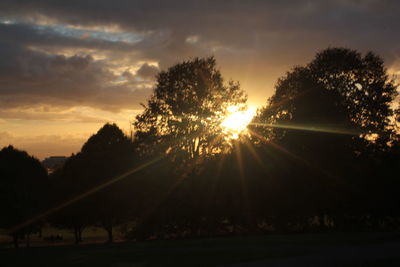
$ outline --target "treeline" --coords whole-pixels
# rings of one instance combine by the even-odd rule
[[[393,109],[397,86],[392,78],[388,75],[381,58],[371,52],[363,55],[356,51],[342,48],[329,48],[318,53],[309,64],[292,69],[276,83],[274,94],[258,112],[245,133],[238,139],[232,139],[220,125],[231,106],[246,108],[246,97],[239,84],[232,81],[225,83],[213,58],[198,58],[178,64],[158,74],[155,88],[143,111],[134,121],[135,131],[133,138],[129,138],[114,124],[106,124],[84,144],[80,152],[71,156],[62,168],[48,176],[37,160],[10,146],[0,151],[1,203],[3,214],[0,226],[13,236],[16,246],[20,237],[37,231],[44,222],[74,231],[77,244],[82,240],[82,231],[89,226],[102,226],[108,233],[108,241],[113,242],[113,229],[118,225],[130,223],[125,235],[127,239],[143,240],[151,238],[176,238],[241,234],[325,231],[344,231],[399,230],[399,218],[400,182],[398,176],[400,153],[398,124],[400,112]]]

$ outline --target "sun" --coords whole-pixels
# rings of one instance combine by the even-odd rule
[[[256,113],[256,109],[254,107],[250,107],[246,109],[243,109],[238,106],[229,106],[227,109],[227,114],[221,124],[223,131],[227,136],[228,139],[238,139],[240,135],[241,135],[247,132],[247,127]]]

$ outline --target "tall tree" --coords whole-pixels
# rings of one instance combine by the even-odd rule
[[[231,82],[225,85],[220,72],[216,68],[216,60],[212,57],[207,58],[197,58],[177,64],[158,74],[155,89],[147,104],[143,113],[137,116],[134,125],[136,130],[135,137],[136,142],[142,146],[142,151],[148,153],[155,149],[162,153],[169,152],[176,160],[179,156],[184,161],[197,158],[201,155],[209,155],[222,150],[225,142],[220,125],[226,112],[226,108],[230,105],[245,104],[246,96],[237,83]]]
[[[87,167],[94,163],[85,160],[81,153],[77,153],[70,156],[62,168],[57,170],[51,174],[52,186],[52,201],[57,208],[58,205],[63,206],[66,202],[68,205],[50,216],[49,220],[54,226],[65,229],[71,229],[74,233],[75,241],[76,245],[82,241],[82,232],[89,225],[94,224],[93,211],[85,198],[79,199],[80,196],[89,190],[91,183],[89,178],[90,172]],[[77,198],[78,200],[71,203],[68,202]]]
[[[81,234],[84,227],[94,224],[100,224],[108,232],[108,241],[113,242],[113,229],[114,225],[122,221],[123,217],[130,212],[123,208],[126,206],[124,197],[128,194],[127,190],[117,183],[113,183],[113,179],[124,172],[133,167],[133,148],[131,140],[121,131],[116,124],[111,124],[107,123],[95,134],[90,137],[82,147],[81,152],[71,157],[66,163],[62,170],[57,173],[59,182],[56,191],[64,193],[59,201],[63,201],[76,198],[82,195],[82,198],[59,212],[53,219],[61,226],[75,229],[77,243],[81,241]],[[103,188],[106,183],[110,184]]]
[[[330,207],[343,212],[345,207],[356,206],[358,210],[372,192],[374,187],[378,182],[379,171],[375,171],[373,176],[363,169],[371,170],[370,166],[378,166],[373,161],[379,161],[379,153],[389,149],[393,134],[393,126],[391,122],[393,111],[390,106],[396,94],[396,85],[388,75],[381,59],[371,51],[363,57],[358,51],[341,48],[329,48],[318,53],[310,63],[302,67],[297,67],[278,80],[274,93],[265,107],[260,110],[254,121],[253,130],[283,148],[281,151],[286,151],[287,158],[291,158],[300,165],[290,174],[284,175],[290,177],[292,183],[300,181],[307,186],[303,189],[310,194],[302,194],[299,189],[294,190],[295,195],[311,196],[307,205],[314,205],[316,211]],[[355,195],[358,203],[354,202]]]
[[[397,93],[394,81],[389,78],[381,58],[370,51],[363,57],[358,51],[342,48],[329,48],[318,53],[314,59],[307,66],[295,68],[284,77],[278,80],[274,95],[270,98],[267,106],[263,108],[254,121],[274,124],[298,127],[297,123],[315,127],[327,126],[331,128],[320,130],[335,131],[350,131],[365,139],[371,140],[384,146],[388,143],[389,139],[392,135],[393,126],[390,121],[393,111],[390,106]],[[273,138],[276,132],[268,129],[263,133]],[[281,135],[290,129],[279,130]],[[316,116],[320,119],[315,121]]]
[[[18,239],[24,235],[29,246],[29,236],[38,226],[37,222],[20,227],[17,225],[22,225],[40,212],[47,200],[48,187],[49,183],[46,170],[37,159],[29,155],[24,151],[17,150],[11,145],[0,150],[0,210],[3,212],[0,220],[0,227],[9,231],[13,237],[15,247],[18,248]]]
[[[131,141],[116,124],[110,124],[106,123],[95,135],[92,135],[82,147],[81,152],[84,157],[89,161],[94,162],[90,166],[88,170],[92,179],[92,184],[97,185],[112,180],[123,172],[133,167],[133,146]],[[127,204],[124,197],[127,193],[126,188],[121,187],[119,183],[115,184],[111,184],[93,195],[89,200],[93,202],[93,211],[94,219],[108,232],[108,242],[113,242],[113,228],[116,224],[121,223],[128,213],[130,212],[124,208]]]
[[[389,78],[383,60],[371,51],[362,56],[358,51],[342,48],[329,48],[317,54],[315,58],[308,66],[315,80],[322,85],[328,90],[334,90],[339,93],[352,121],[363,130],[363,137],[368,137],[372,135],[376,136],[376,142],[384,146],[389,141],[393,127],[391,124],[390,119],[393,114],[391,104],[397,94],[397,86],[393,79]]]

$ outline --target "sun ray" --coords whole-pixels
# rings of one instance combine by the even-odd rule
[[[140,216],[142,219],[137,225],[137,227],[144,225],[159,208],[162,203],[178,188],[187,177],[188,174],[193,171],[195,167],[203,162],[205,158],[205,154],[201,154],[193,163],[188,166],[186,172],[182,173],[183,174],[178,176],[175,180],[164,193],[165,194],[160,195],[159,199],[150,207],[143,212]],[[211,140],[210,143],[212,146],[216,142],[222,138],[222,136],[217,136]],[[220,172],[222,168],[223,162],[222,161],[219,167],[218,170]],[[224,154],[222,159],[226,158]],[[215,184],[216,184],[216,180],[214,184]],[[215,188],[215,185],[213,187]]]
[[[291,152],[279,145],[269,140],[263,136],[254,131],[250,130],[249,131],[250,133],[261,141],[269,144],[273,147],[281,152],[300,162],[301,162],[306,165],[312,167],[313,165],[302,158]]]
[[[279,145],[271,141],[259,134],[254,131],[250,130],[249,131],[250,133],[261,141],[269,144],[276,149],[280,151],[306,166],[307,167],[311,170],[315,172],[317,172],[328,178],[336,183],[346,184],[347,182],[343,179],[332,174],[318,166],[318,164],[314,164],[306,160],[291,152]]]
[[[265,165],[262,160],[260,156],[258,155],[253,146],[248,140],[249,139],[245,139],[244,142],[244,143],[256,161],[260,166],[265,167]]]
[[[235,140],[234,143],[237,162],[239,169],[239,173],[241,185],[241,191],[245,207],[249,212],[251,207],[249,197],[249,193],[248,188],[247,181],[244,168],[243,160],[242,156],[241,145],[239,141]]]
[[[266,123],[262,123],[251,122],[249,125],[265,127],[272,128],[277,128],[295,130],[296,130],[319,132],[337,134],[349,135],[353,135],[357,136],[361,134],[362,134],[362,132],[354,129],[342,128],[333,128],[317,126],[303,125],[278,124]]]

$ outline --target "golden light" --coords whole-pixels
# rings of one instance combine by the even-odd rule
[[[253,106],[246,109],[242,109],[237,106],[229,106],[227,109],[227,114],[221,125],[223,132],[227,135],[228,139],[238,139],[240,135],[246,133],[248,125],[251,121],[257,110]]]

